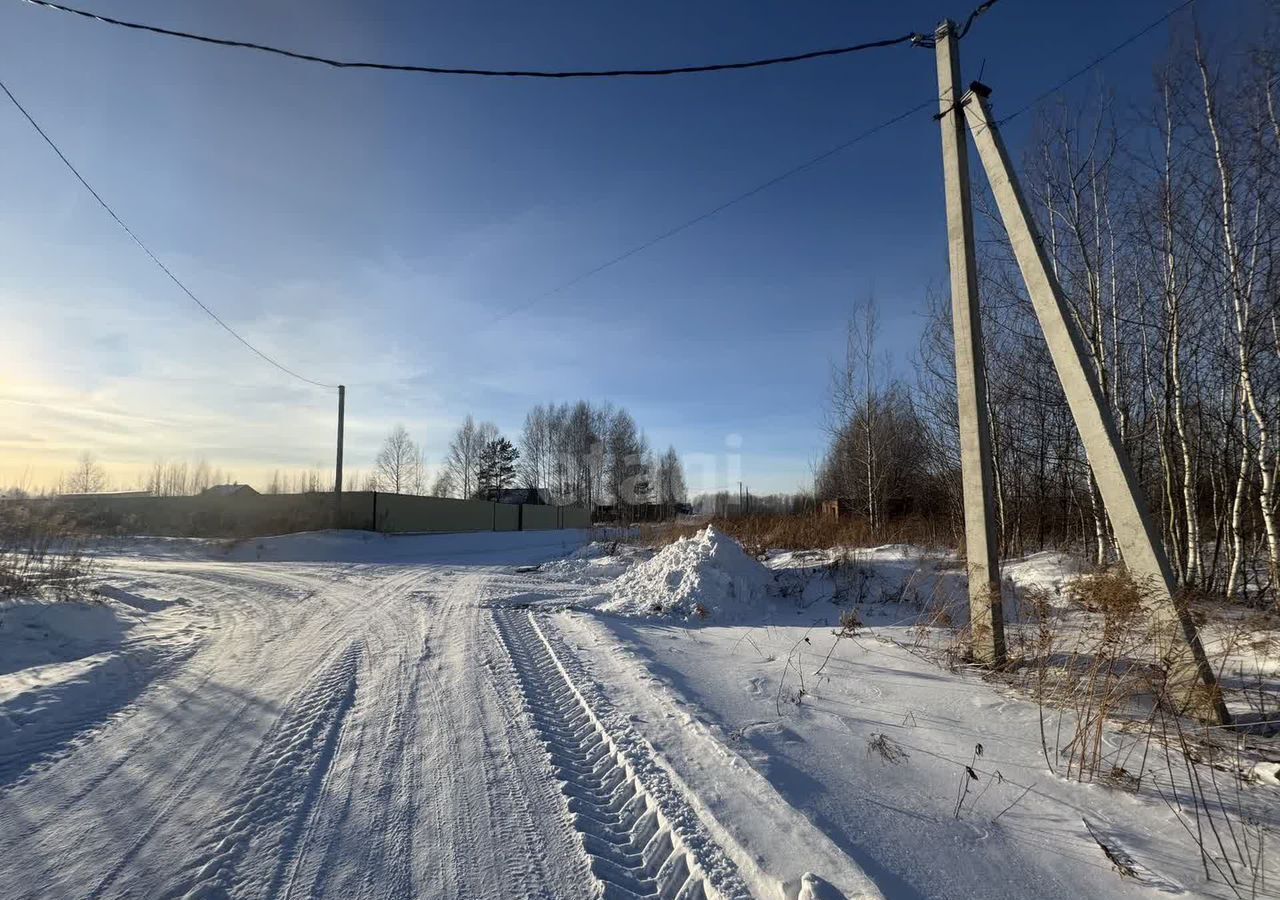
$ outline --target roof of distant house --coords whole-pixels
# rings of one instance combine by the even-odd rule
[[[201,496],[221,496],[226,497],[233,496],[258,495],[259,492],[247,484],[230,483],[210,486],[201,492]]]

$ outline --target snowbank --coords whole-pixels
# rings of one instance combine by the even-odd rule
[[[141,631],[149,637],[162,628],[150,627],[151,615],[169,610],[182,601],[172,598],[162,599],[147,595],[149,584],[134,580],[117,581],[113,584],[102,582],[94,586],[92,594],[84,599],[60,601],[25,597],[0,602],[0,697],[15,695],[21,679],[9,681],[11,673],[71,662],[105,652],[115,652],[128,643],[137,643]],[[5,712],[0,707],[0,719]]]
[[[119,604],[72,601],[60,602],[25,599],[0,603],[0,693],[6,696],[14,690],[6,681],[8,674],[32,667],[45,666],[79,658],[121,644],[125,634],[135,623],[127,608]]]
[[[1002,577],[1021,590],[1035,589],[1047,592],[1056,596],[1061,594],[1064,586],[1087,570],[1087,563],[1079,557],[1063,552],[1050,550],[1034,553],[1018,559],[1006,560],[1001,567]]]
[[[709,620],[721,624],[739,620],[766,607],[769,603],[773,574],[744,551],[738,542],[709,526],[694,536],[681,539],[665,547],[653,557],[624,573],[611,584],[607,601],[599,607],[604,611],[627,615],[658,615]]]

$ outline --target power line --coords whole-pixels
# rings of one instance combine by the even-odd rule
[[[185,293],[194,303],[227,332],[243,345],[262,359],[286,374],[314,386],[328,389],[337,387],[310,379],[285,366],[256,347],[229,325],[191,291],[147,246],[87,181],[4,83],[0,80],[0,88],[17,109],[54,152],[66,167],[116,223],[165,275]]]
[[[487,323],[487,327],[526,310],[631,257],[712,217],[730,207],[816,165],[855,144],[933,104],[932,99],[904,112],[847,141],[843,142],[701,214],[690,219],[531,299],[501,314]],[[1156,20],[1093,60],[1087,65],[1003,119],[998,120],[998,124],[1003,124],[1034,107],[1079,77],[1136,41],[1194,2],[1194,0],[1184,0]],[[972,12],[958,34],[962,36],[969,31],[975,19],[990,9],[999,0],[987,0]],[[932,40],[916,42],[922,45],[931,44]]]
[[[905,43],[928,47],[933,39],[914,32],[898,37],[849,46],[741,62],[656,69],[582,70],[570,71],[490,70],[344,61],[254,43],[206,36],[112,18],[45,0],[23,0],[30,4],[121,27],[220,46],[250,49],[338,68],[357,68],[437,74],[541,78],[582,78],[632,76],[664,76],[762,67],[846,54]],[[505,319],[683,231],[756,194],[811,167],[930,105],[926,102],[816,156],[651,239],[491,320],[489,324]],[[323,388],[337,387],[310,379],[281,364],[249,342],[202,302],[146,245],[93,188],[2,81],[0,88],[81,184],[150,260],[214,321],[248,349],[279,370],[303,382]],[[967,33],[976,18],[984,13],[999,0],[986,0],[971,12],[960,34]]]
[[[691,74],[763,67],[847,54],[908,43],[920,36],[913,32],[896,37],[866,42],[854,45],[809,51],[791,55],[737,62],[648,69],[573,70],[511,70],[453,67],[342,60],[247,41],[219,38],[117,19],[43,0],[23,0],[31,4],[71,14],[107,24],[214,45],[254,50],[302,61],[321,64],[340,69],[359,69],[445,75],[552,79],[663,76]]]
[[[969,31],[977,18],[986,13],[999,0],[987,0],[973,10],[968,17],[964,24],[957,33],[957,39],[963,39]]]
[[[1021,115],[1060,91],[1069,84],[1088,72],[1150,32],[1171,18],[1180,11],[1192,5],[1196,0],[1184,0],[1145,27],[1125,39],[1049,89],[1038,95],[1032,100],[1012,113],[998,120],[997,124],[1004,124]]]
[[[999,0],[986,0],[978,6],[972,10],[962,26],[957,29],[956,34],[957,40],[963,39],[972,27],[976,19],[988,12]],[[923,48],[936,48],[936,38],[929,36],[918,35],[912,43]]]
[[[488,327],[526,310],[629,258],[698,224],[741,202],[817,165],[829,158],[928,107],[937,101],[928,100],[890,118],[848,140],[836,145],[781,173],[723,202],[717,206],[655,236],[531,299],[506,311],[488,322],[484,327]]]
[[[659,68],[634,68],[591,70],[547,70],[491,69],[341,60],[254,42],[215,37],[119,19],[45,0],[23,0],[30,4],[115,26],[212,45],[253,50],[301,61],[315,63],[341,69],[361,69],[425,74],[547,79],[671,76],[759,68],[843,55],[904,44],[932,45],[932,37],[915,32],[909,32],[899,36],[833,48],[814,50],[788,55],[734,62]],[[986,0],[969,15],[961,35],[969,29],[976,18],[992,6],[998,0]]]

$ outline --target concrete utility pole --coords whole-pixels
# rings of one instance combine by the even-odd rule
[[[1013,249],[1110,520],[1124,562],[1138,583],[1152,592],[1148,607],[1156,626],[1157,648],[1169,669],[1167,690],[1184,708],[1226,724],[1231,720],[1193,622],[1185,606],[1176,599],[1176,582],[1140,485],[1134,474],[1096,374],[1088,358],[1087,345],[1071,317],[1069,307],[1053,271],[1009,161],[1007,151],[986,103],[989,90],[977,84],[967,95],[965,113]]]
[[[952,318],[954,337],[972,653],[977,662],[998,667],[1007,660],[999,572],[997,536],[994,513],[993,466],[981,326],[978,299],[969,173],[968,148],[960,89],[960,70],[955,23],[945,19],[936,31],[936,48],[949,252]]]
[[[343,461],[344,439],[345,393],[345,385],[338,385],[338,412],[335,486],[334,491],[336,500],[340,503],[341,495],[343,488]]]

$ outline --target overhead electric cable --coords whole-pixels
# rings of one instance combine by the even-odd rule
[[[527,309],[667,239],[676,235],[732,206],[816,165],[855,144],[927,107],[932,106],[936,101],[930,100],[900,114],[849,140],[837,145],[701,214],[686,221],[535,297],[499,315],[487,324],[491,325]],[[1156,20],[1101,55],[1081,69],[998,122],[1002,124],[1034,107],[1072,81],[1128,46],[1195,1],[1184,0]],[[988,0],[971,13],[960,33],[967,33],[976,18],[991,8],[999,0]]]
[[[1004,124],[1021,115],[1057,93],[1069,84],[1088,72],[1150,32],[1184,9],[1192,5],[1196,0],[1184,0],[1145,27],[1125,39],[1084,66],[1039,95],[1012,113],[997,120],[997,124]]]
[[[972,27],[976,19],[985,13],[999,1],[997,0],[986,0],[970,12],[963,25],[957,29],[956,34],[958,40],[963,39]],[[934,36],[917,35],[913,41],[913,45],[927,49],[936,48],[936,40]]]
[[[222,328],[253,353],[279,370],[299,380],[315,386],[328,389],[338,387],[308,378],[285,366],[252,344],[221,318],[199,298],[159,259],[89,183],[4,83],[0,80],[0,88],[17,109],[54,152],[66,167],[129,237],[171,281],[175,284],[202,310]]]
[[[46,0],[22,0],[27,3],[115,26],[212,45],[253,50],[301,61],[315,63],[341,69],[361,69],[425,74],[547,79],[671,76],[759,68],[850,54],[863,51],[912,43],[931,45],[932,38],[913,31],[899,36],[850,45],[745,61],[657,68],[627,68],[592,70],[534,70],[455,67],[344,60],[249,41],[221,38],[120,19]],[[974,19],[997,1],[987,0],[970,14],[963,30],[968,31]]]
[[[781,182],[807,170],[850,147],[933,105],[937,101],[929,100],[894,116],[855,136],[820,153],[688,220],[655,236],[529,300],[512,308],[492,319],[482,327],[487,327],[526,310],[625,260],[666,240]]]
[[[957,39],[963,39],[969,31],[977,18],[986,13],[999,0],[987,0],[973,10],[968,17],[964,24],[957,33]]]

